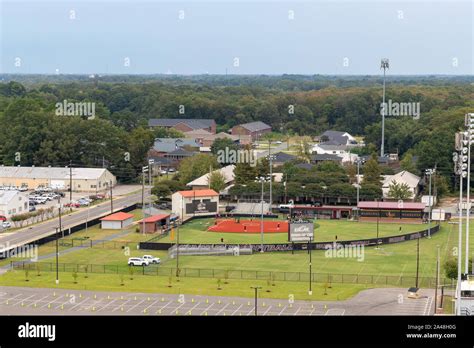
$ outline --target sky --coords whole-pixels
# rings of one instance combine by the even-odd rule
[[[380,58],[389,58],[391,75],[415,75],[438,74],[459,75],[474,74],[474,6],[472,0],[400,1],[379,0],[369,1],[336,0],[332,1],[254,1],[248,0],[194,1],[136,1],[128,0],[102,1],[80,0],[44,1],[0,0],[0,73],[87,74],[276,74],[296,74],[367,75],[380,74]]]

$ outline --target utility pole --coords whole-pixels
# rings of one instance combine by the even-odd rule
[[[312,260],[311,243],[312,239],[310,238],[308,242],[309,258],[309,289],[308,294],[311,295],[312,295]]]
[[[72,192],[73,188],[72,183],[72,160],[70,160],[69,166],[70,172],[69,170],[70,174],[70,203],[69,201],[70,205],[70,210],[72,210]]]
[[[436,274],[436,279],[435,298],[435,314],[436,314],[438,307],[438,300],[437,302],[438,294],[440,270],[440,247],[441,246],[437,245],[437,255]]]
[[[418,288],[419,286],[419,260],[420,252],[419,254],[420,248],[420,243],[421,235],[419,235],[417,239],[417,255],[416,272],[416,286],[414,287]]]
[[[357,162],[357,218],[359,218],[359,215],[358,206],[360,198],[359,194],[360,186],[360,159],[359,159],[355,162]]]
[[[111,213],[113,213],[113,183],[111,179],[110,182],[110,199],[111,209]]]
[[[58,268],[59,264],[58,259],[59,258],[58,241],[59,237],[58,232],[58,228],[56,228],[56,284],[59,284],[59,272]]]
[[[380,68],[383,69],[383,101],[382,106],[383,104],[382,111],[382,128],[381,149],[381,157],[384,157],[384,138],[385,118],[385,111],[386,107],[385,100],[385,83],[386,71],[389,67],[389,61],[386,57],[381,60],[381,64]]]
[[[254,289],[254,298],[255,308],[254,313],[256,317],[258,314],[258,290],[262,288],[261,286],[251,286],[250,288]]]

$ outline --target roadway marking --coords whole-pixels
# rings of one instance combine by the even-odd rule
[[[145,300],[141,300],[140,302],[134,305],[127,310],[127,312],[129,312],[133,309],[135,308],[142,303],[146,301]]]
[[[265,316],[272,306],[273,305],[269,305],[267,310],[263,313],[263,316]]]
[[[239,304],[241,305],[232,313],[232,317],[243,305],[244,304]]]
[[[219,313],[221,313],[224,309],[225,311],[225,307],[226,309],[229,305],[229,303],[227,303],[222,309],[218,311],[215,315],[219,315]]]

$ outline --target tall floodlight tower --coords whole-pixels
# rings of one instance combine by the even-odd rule
[[[384,155],[384,137],[385,117],[386,108],[385,99],[385,89],[386,91],[385,85],[386,71],[389,67],[389,59],[385,58],[381,59],[381,64],[380,68],[383,69],[383,92],[382,113],[382,127],[381,148],[381,157],[385,156]]]
[[[470,197],[470,174],[471,152],[471,145],[474,139],[474,113],[469,113],[465,115],[465,125],[467,128],[467,143],[466,145],[468,149],[467,172],[467,186],[466,201],[467,205],[466,216],[466,230],[465,261],[465,273],[468,274],[469,272],[469,236],[470,232],[469,228],[470,220],[470,210],[471,206]]]

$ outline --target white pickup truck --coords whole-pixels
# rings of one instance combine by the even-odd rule
[[[160,258],[154,257],[150,255],[145,255],[141,258],[144,260],[146,260],[151,264],[157,264],[161,263],[161,262]]]

